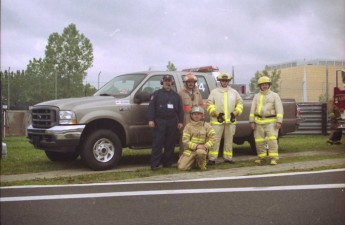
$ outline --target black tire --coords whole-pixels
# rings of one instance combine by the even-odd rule
[[[94,170],[105,170],[110,169],[116,166],[120,160],[122,153],[122,145],[120,140],[116,134],[110,130],[102,129],[104,130],[97,130],[93,132],[88,134],[82,147],[80,153],[81,159],[85,165]]]
[[[76,159],[79,155],[78,153],[74,152],[59,152],[45,151],[46,156],[52,161],[72,161]]]
[[[223,152],[224,154],[223,150],[224,152],[224,138],[222,138],[219,146],[218,153],[218,157],[223,157]]]
[[[256,156],[257,153],[255,141],[254,135],[253,134],[248,138],[248,142],[249,142],[252,154],[255,154]]]

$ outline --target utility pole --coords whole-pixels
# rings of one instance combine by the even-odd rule
[[[100,82],[100,78],[101,70],[98,75],[98,86],[97,90],[99,90]]]
[[[7,105],[8,103],[7,109],[10,109],[10,68],[9,66],[8,73],[8,102]]]
[[[326,96],[325,96],[326,98],[326,102],[328,102],[329,98],[329,92],[328,94],[329,90],[329,86],[328,88],[329,82],[328,77],[329,79],[328,72],[328,63],[326,63]]]
[[[303,101],[306,102],[308,101],[307,94],[307,86],[306,71],[306,63],[304,58],[304,71],[303,86]]]
[[[57,99],[57,72],[55,72],[55,99]]]
[[[235,83],[235,79],[234,66],[232,66],[232,83],[234,84]]]

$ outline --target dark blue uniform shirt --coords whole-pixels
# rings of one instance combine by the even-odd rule
[[[180,96],[174,91],[173,90],[167,91],[163,88],[154,92],[148,107],[148,119],[149,121],[153,121],[158,118],[165,119],[170,119],[176,117],[178,121],[178,123],[183,123],[183,118],[184,114],[183,113],[182,102]]]

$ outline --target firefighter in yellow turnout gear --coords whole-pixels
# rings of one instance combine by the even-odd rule
[[[213,147],[216,137],[215,131],[209,123],[203,121],[204,111],[202,107],[198,106],[194,106],[191,111],[190,116],[191,116],[191,120],[186,126],[183,131],[182,141],[185,146],[185,150],[178,160],[178,169],[183,170],[189,170],[196,166],[202,170],[206,170],[206,165],[207,151]]]
[[[241,97],[238,92],[229,86],[229,82],[230,82],[232,78],[229,74],[225,73],[220,73],[216,79],[220,82],[220,86],[212,90],[210,94],[206,103],[206,109],[210,116],[210,122],[216,133],[216,137],[217,139],[214,148],[211,149],[208,154],[208,165],[214,165],[217,158],[220,144],[222,136],[224,136],[224,145],[223,154],[224,162],[230,163],[234,163],[233,158],[233,137],[235,133],[236,125],[236,117],[242,113],[243,109],[243,101]]]
[[[258,157],[258,159],[254,161],[257,165],[261,165],[266,162],[266,158],[270,158],[270,165],[276,165],[279,158],[278,151],[278,142],[277,142],[279,130],[281,126],[283,119],[283,106],[280,98],[278,94],[270,90],[271,82],[270,77],[264,76],[259,78],[258,83],[259,89],[260,87],[260,92],[255,95],[252,103],[250,113],[249,120],[251,127],[254,131],[254,135]],[[266,140],[268,147],[268,153],[266,147]]]
[[[183,122],[184,126],[191,121],[191,118],[190,113],[192,109],[193,106],[198,105],[202,107],[204,106],[204,103],[200,92],[199,91],[197,84],[197,78],[193,73],[189,73],[183,76],[183,81],[185,85],[185,86],[179,93],[180,96],[182,101],[184,114],[184,120]],[[184,150],[184,146],[182,142],[182,138],[180,138],[180,146],[179,155],[182,155]],[[182,135],[182,130],[180,133],[181,137]]]

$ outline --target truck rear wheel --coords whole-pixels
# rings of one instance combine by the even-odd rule
[[[97,130],[89,134],[85,139],[85,143],[84,143],[80,153],[82,161],[90,168],[94,170],[106,170],[115,167],[118,163],[122,155],[122,145],[120,140],[116,134],[110,130],[102,129],[104,130]]]
[[[249,137],[248,141],[250,145],[251,151],[252,153],[256,155],[257,153],[255,141],[254,134],[253,134]]]
[[[52,161],[72,161],[76,159],[79,155],[78,153],[72,152],[59,152],[45,151],[46,156]]]

